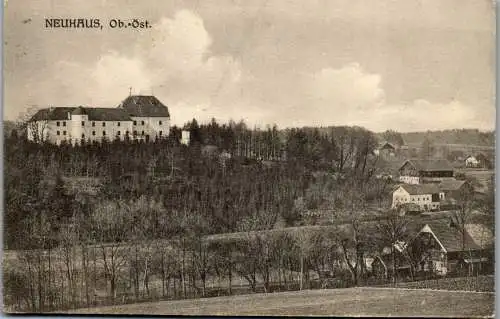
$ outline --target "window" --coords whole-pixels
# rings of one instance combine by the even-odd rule
[[[137,125],[137,121],[133,121],[133,125]]]
[[[58,127],[60,126],[60,122],[58,120],[56,123],[57,128]]]
[[[103,130],[103,136],[107,135],[106,134],[105,130],[104,132]]]
[[[120,126],[120,122],[117,122],[117,126]]]
[[[65,128],[66,125],[66,122],[64,121],[63,120],[62,124]]]
[[[58,131],[55,133],[59,136],[60,135],[60,131]]]
[[[67,132],[65,131],[63,131],[63,135],[66,135]]]
[[[162,136],[162,131],[159,131],[159,136]]]
[[[141,125],[143,125],[144,127],[145,122],[143,121],[141,121]]]
[[[162,121],[159,121],[159,125],[162,125]]]
[[[134,136],[137,136],[137,131],[134,130],[133,133]]]
[[[117,131],[117,134],[118,136],[122,134],[121,133],[120,131]]]
[[[95,127],[95,122],[92,122],[92,127]]]
[[[125,133],[125,135],[129,136],[127,135],[129,135],[129,131],[127,130]]]
[[[106,125],[106,123],[104,122],[102,122],[102,126],[105,127]]]
[[[82,134],[82,137],[80,138],[85,139],[85,134]]]
[[[143,135],[144,137],[145,133],[143,130],[141,134],[142,135]]]
[[[85,122],[83,120],[81,123],[82,128],[83,127],[85,126]]]
[[[96,132],[94,131],[92,131],[92,135],[95,136],[96,134]]]

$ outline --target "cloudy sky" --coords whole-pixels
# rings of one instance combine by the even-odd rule
[[[4,50],[5,62],[5,99],[4,118],[13,120],[32,106],[68,106],[85,105],[114,108],[127,96],[131,87],[134,94],[154,94],[169,107],[173,123],[181,125],[193,117],[205,121],[213,117],[221,121],[243,119],[252,125],[277,124],[281,127],[312,125],[360,125],[376,131],[391,129],[410,131],[433,129],[466,128],[493,129],[495,124],[494,85],[494,9],[492,0],[177,0],[150,1],[106,0],[81,1],[31,0],[16,1],[8,0],[5,10]],[[45,18],[68,18],[99,18],[105,26],[102,30],[45,29]],[[149,20],[153,28],[142,30],[107,28],[108,20],[139,18]]]

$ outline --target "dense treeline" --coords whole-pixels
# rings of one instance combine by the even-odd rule
[[[248,129],[244,123],[221,125],[213,121],[207,125],[198,125],[194,120],[186,126],[190,129],[192,139],[189,147],[179,144],[180,130],[173,128],[171,138],[145,143],[130,141],[105,141],[101,144],[88,142],[78,146],[67,145],[35,144],[17,135],[15,131],[5,141],[5,187],[6,209],[4,245],[8,248],[32,248],[37,245],[31,241],[30,227],[25,227],[42,219],[50,223],[51,234],[57,234],[58,227],[81,213],[87,216],[95,210],[96,204],[105,201],[129,204],[143,198],[161,205],[162,214],[155,215],[148,232],[152,237],[162,237],[154,229],[164,215],[182,211],[198,216],[204,220],[209,232],[216,233],[237,231],[245,227],[253,229],[270,229],[280,219],[291,225],[299,218],[295,204],[297,199],[306,196],[315,171],[322,170],[342,177],[339,181],[353,178],[366,183],[374,173],[376,159],[369,156],[376,142],[372,133],[361,128],[340,127],[331,129],[333,136],[322,135],[316,130],[293,129],[288,132],[284,140],[278,136],[276,127],[261,131]],[[100,185],[97,194],[90,196],[83,190],[67,191],[66,183],[82,178]],[[206,144],[219,147],[219,151],[205,153]]]

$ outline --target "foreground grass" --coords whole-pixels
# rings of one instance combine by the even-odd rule
[[[264,294],[257,294],[201,299],[157,302],[74,310],[68,313],[75,314],[119,314],[142,315],[290,315],[374,316],[435,316],[458,317],[492,316],[494,307],[494,293],[460,292],[400,289],[396,288],[350,288],[349,289],[317,290]]]

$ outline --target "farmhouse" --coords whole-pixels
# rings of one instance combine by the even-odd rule
[[[392,207],[395,208],[399,206],[418,205],[421,211],[440,210],[440,201],[445,199],[445,195],[437,185],[431,184],[419,184],[415,185],[409,184],[402,184],[393,192],[393,196]]]
[[[374,154],[376,155],[387,156],[385,157],[395,156],[396,152],[396,146],[388,142],[383,142],[374,150]]]
[[[439,185],[440,189],[444,192],[446,198],[452,198],[456,200],[460,200],[466,195],[473,195],[474,189],[470,182],[465,180],[459,180],[451,179],[449,180],[443,180]]]
[[[465,162],[465,167],[470,168],[474,168],[479,167],[480,163],[479,161],[476,157],[469,155],[471,156],[466,157]]]
[[[463,234],[460,226],[455,224],[451,220],[441,219],[439,220],[434,220],[424,225],[414,239],[409,243],[408,248],[418,262],[416,266],[416,272],[426,272],[441,275],[445,275],[451,272],[470,272],[481,271],[481,268],[490,267],[492,262],[494,237],[491,229],[482,224],[466,224]]]
[[[71,107],[52,107],[39,110],[29,121],[27,131],[28,139],[37,142],[48,142],[60,145],[64,141],[72,144],[76,144],[86,141],[94,141],[111,140],[128,138],[147,141],[151,139],[169,136],[170,128],[170,117],[168,109],[155,96],[131,95],[124,100],[117,108]]]
[[[454,170],[450,163],[444,159],[429,159],[427,160],[415,159],[406,160],[400,168],[399,167],[400,182],[411,184],[438,183],[444,180],[454,178]]]

